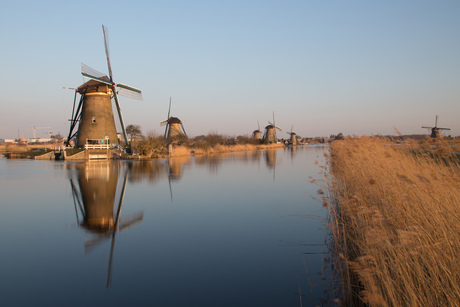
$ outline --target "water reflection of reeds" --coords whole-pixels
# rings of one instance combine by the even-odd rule
[[[205,155],[195,156],[195,164],[202,166],[208,166],[209,172],[212,173],[217,173],[219,168],[220,164],[224,162],[227,163],[230,161],[245,163],[251,163],[260,161],[261,155],[263,151],[257,150],[252,151],[235,152],[227,153],[218,153],[210,155]]]
[[[157,183],[162,177],[166,177],[168,172],[168,167],[165,160],[143,160],[127,163],[127,166],[129,174],[129,182],[136,182],[147,181],[151,183]]]

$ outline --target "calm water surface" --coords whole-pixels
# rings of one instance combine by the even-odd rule
[[[309,176],[317,178],[320,170],[315,161],[322,163],[325,146],[302,146],[297,148],[227,154],[211,157],[193,157],[146,161],[123,161],[78,163],[0,159],[0,306],[247,306],[294,306],[319,304],[328,283],[322,279],[322,258],[326,257],[324,221],[325,211],[319,202],[312,199],[319,187],[309,183]]]

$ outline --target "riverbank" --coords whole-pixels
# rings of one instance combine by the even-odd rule
[[[153,152],[153,151],[146,155],[128,155],[120,158],[125,159],[147,160],[150,159],[176,157],[198,155],[208,155],[232,152],[251,151],[258,150],[282,148],[286,146],[280,142],[276,144],[244,144],[226,145],[218,144],[214,146],[209,146],[193,147],[181,145],[172,145],[168,148],[165,147],[161,150]],[[0,146],[0,153],[3,154],[9,158],[28,159],[33,159],[41,155],[44,155],[51,151],[56,150],[59,146],[47,144],[49,145],[11,145],[7,146],[3,145]],[[69,158],[72,155],[68,153]],[[71,150],[77,152],[79,151]]]
[[[409,142],[396,145],[391,139],[363,137],[347,139],[331,143],[329,160],[326,170],[325,191],[320,190],[318,194],[327,193],[323,199],[323,205],[328,207],[330,217],[331,245],[341,286],[342,306],[368,305],[373,306],[457,306],[460,301],[460,268],[458,264],[460,231],[460,167],[452,145],[442,141]]]
[[[208,155],[232,152],[250,151],[271,149],[282,148],[286,146],[280,142],[276,144],[260,144],[256,145],[254,144],[219,145],[221,144],[211,147],[199,147],[193,148],[185,146],[180,146],[172,147],[172,151],[169,152],[168,156],[171,157],[183,156],[198,155]]]

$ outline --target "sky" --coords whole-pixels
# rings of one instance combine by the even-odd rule
[[[0,138],[34,137],[33,126],[37,137],[47,137],[46,131],[67,136],[75,92],[62,87],[77,87],[87,81],[81,75],[81,62],[103,73],[108,73],[101,24],[109,28],[110,57],[114,81],[140,88],[143,94],[143,101],[119,97],[125,124],[140,125],[144,134],[151,132],[163,135],[164,129],[159,123],[167,117],[169,101],[172,96],[171,115],[181,118],[188,136],[216,133],[230,136],[249,135],[260,126],[262,130],[273,118],[285,137],[291,129],[302,137],[327,136],[340,133],[347,135],[396,134],[395,129],[404,134],[429,134],[422,126],[434,126],[435,118],[439,114],[438,127],[452,128],[444,134],[460,136],[460,0],[378,1],[358,0],[210,1],[42,1],[0,0]]]

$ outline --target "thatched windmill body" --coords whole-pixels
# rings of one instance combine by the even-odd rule
[[[81,73],[85,77],[91,79],[76,89],[72,114],[70,129],[66,144],[67,146],[72,138],[76,137],[76,142],[75,147],[81,148],[88,143],[99,144],[118,143],[114,117],[112,109],[111,100],[113,97],[127,148],[129,143],[119,103],[118,94],[135,99],[142,100],[141,90],[122,83],[117,83],[113,81],[112,71],[110,62],[108,38],[108,28],[102,25],[109,75],[108,76],[93,69],[83,64]],[[78,92],[81,96],[77,108],[76,105],[76,95]]]
[[[181,120],[179,118],[170,116],[171,104],[171,97],[169,106],[167,119],[160,122],[160,126],[166,125],[164,136],[165,140],[167,140],[172,141],[172,140],[181,136],[186,136],[186,133]]]
[[[258,129],[253,131],[252,136],[253,139],[260,140],[262,135],[262,132],[260,130],[260,125],[258,121]]]
[[[274,112],[273,113],[273,122],[272,124],[269,120],[269,126],[268,124],[265,128],[265,132],[263,137],[263,141],[266,143],[277,143],[277,139],[276,130],[282,131],[282,129],[276,126]]]
[[[291,127],[291,131],[289,132],[285,132],[290,135],[290,138],[289,143],[293,145],[297,145],[298,144],[297,137],[296,133],[292,131],[293,129],[293,124]]]
[[[432,138],[436,138],[440,136],[440,131],[445,130],[452,130],[449,128],[443,128],[437,127],[438,114],[437,116],[436,114],[435,123],[434,127],[421,126],[424,128],[431,129],[431,136]]]

